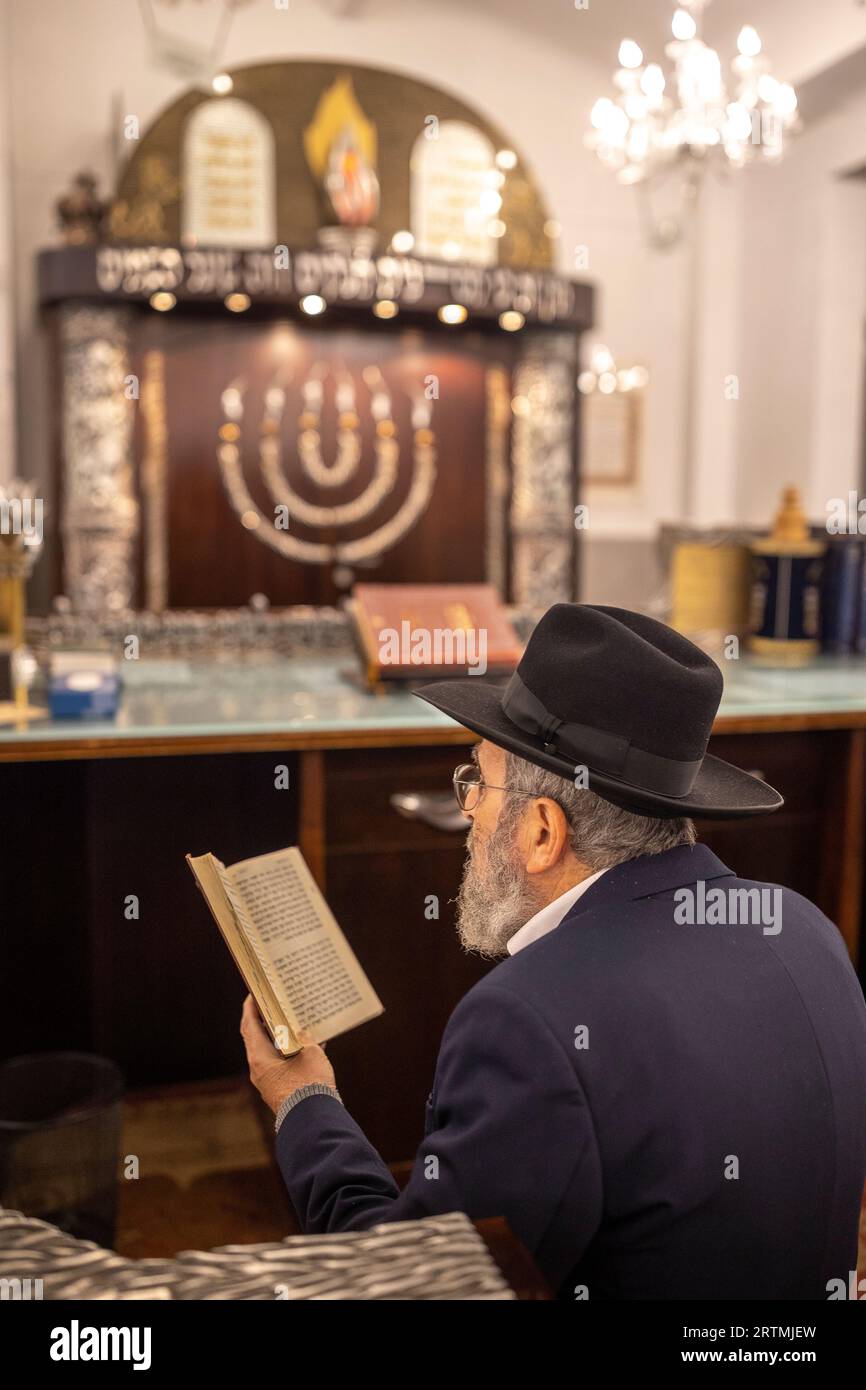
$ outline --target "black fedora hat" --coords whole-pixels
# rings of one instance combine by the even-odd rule
[[[587,768],[586,784],[602,798],[639,814],[724,819],[768,813],[783,805],[782,796],[765,782],[705,752],[723,689],[722,671],[709,656],[680,633],[650,617],[614,607],[561,603],[548,610],[535,627],[516,672],[506,685],[474,676],[425,685],[414,692],[456,721],[508,751],[574,782],[580,768]]]

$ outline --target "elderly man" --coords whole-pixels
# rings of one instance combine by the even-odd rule
[[[249,1000],[242,1025],[253,1082],[277,1115],[277,1157],[304,1231],[341,1231],[458,1208],[475,1218],[504,1215],[563,1298],[822,1299],[856,1267],[858,1213],[866,1169],[866,1005],[840,936],[815,906],[788,889],[742,880],[696,839],[692,816],[726,818],[772,812],[782,798],[764,783],[705,753],[723,682],[716,664],[680,634],[649,618],[614,608],[562,604],[541,619],[508,686],[469,678],[426,686],[420,695],[483,737],[472,762],[454,774],[458,799],[472,822],[468,860],[458,899],[460,937],[467,949],[503,960],[458,1004],[443,1037],[421,1145],[404,1192],[342,1105],[327,1057],[313,1044],[289,1061],[278,1060]]]

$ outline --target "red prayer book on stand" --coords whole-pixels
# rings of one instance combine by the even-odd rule
[[[354,626],[367,681],[372,687],[388,680],[417,680],[469,675],[507,675],[514,671],[522,653],[522,646],[496,589],[491,585],[391,585],[357,584],[346,606]]]

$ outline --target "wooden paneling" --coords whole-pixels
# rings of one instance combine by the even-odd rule
[[[325,754],[327,877],[329,902],[384,1003],[385,1013],[352,1034],[333,1040],[327,1049],[339,1077],[341,1093],[364,1130],[389,1162],[410,1156],[423,1135],[424,1100],[432,1083],[440,1039],[448,1017],[462,996],[491,966],[464,953],[457,940],[453,905],[465,859],[465,833],[445,833],[399,815],[389,803],[393,791],[447,791],[460,749],[384,750],[374,756],[359,750]]]
[[[395,792],[450,792],[455,767],[466,760],[476,736],[464,732],[464,743],[457,747],[405,749],[389,748],[371,752],[355,750],[326,754],[328,796],[326,837],[329,855],[392,851],[399,853],[408,849],[424,851],[441,848],[444,840],[453,839],[455,846],[463,842],[460,834],[450,837],[418,820],[408,820],[394,810],[389,800]]]
[[[9,766],[0,769],[0,792],[4,824],[0,1020],[4,1054],[60,1047],[90,1047],[118,1059],[132,1084],[221,1076],[244,1066],[237,1024],[244,989],[185,862],[185,854],[211,850],[227,862],[284,846],[297,840],[297,790],[275,791],[274,766],[279,760],[298,773],[292,757],[263,754],[246,757],[211,757]],[[139,918],[126,916],[128,897],[139,900]]]
[[[0,1056],[7,1057],[38,1050],[86,1049],[92,1046],[92,975],[89,951],[89,888],[87,878],[87,795],[88,763],[52,763],[33,769],[27,763],[0,767]]]
[[[861,917],[863,866],[864,733],[861,729],[718,735],[711,740],[710,751],[747,771],[760,775],[785,796],[785,805],[772,815],[742,821],[698,823],[700,837],[739,875],[789,886],[814,901],[839,927],[853,960],[858,960]]]
[[[167,485],[169,607],[235,606],[261,591],[275,604],[330,604],[347,588],[334,583],[333,565],[307,564],[276,552],[243,527],[226,494],[217,460],[218,430],[222,422],[221,392],[236,379],[244,379],[244,411],[240,443],[247,486],[261,512],[273,519],[274,503],[261,477],[258,450],[265,392],[278,370],[286,373],[286,405],[282,421],[283,469],[297,495],[319,506],[342,506],[360,496],[371,482],[375,462],[375,432],[363,370],[374,363],[387,381],[400,446],[400,474],[392,492],[367,519],[343,526],[312,529],[292,517],[290,535],[326,544],[363,537],[389,520],[406,498],[413,475],[411,397],[423,393],[428,380],[439,396],[432,403],[436,453],[436,481],[430,504],[405,536],[378,558],[356,564],[356,576],[384,582],[483,581],[485,524],[486,370],[490,362],[510,364],[515,348],[510,339],[473,334],[443,344],[441,332],[426,333],[306,327],[302,335],[282,324],[242,320],[223,323],[155,316],[139,334],[135,370],[142,373],[144,353],[157,346],[165,355],[168,454]],[[321,424],[322,455],[327,463],[335,458],[336,426],[333,371],[349,371],[354,379],[363,456],[355,477],[337,487],[321,488],[302,472],[297,450],[298,418],[302,407],[301,382],[322,363],[329,364]],[[140,414],[136,434],[138,456],[144,447]]]

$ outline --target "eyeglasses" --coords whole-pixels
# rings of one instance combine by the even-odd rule
[[[474,763],[458,765],[453,775],[453,788],[459,806],[462,811],[472,811],[477,807],[484,789],[499,790],[505,792],[516,792],[517,789],[494,786],[483,781],[480,767]],[[518,794],[532,795],[534,794],[519,790]]]

